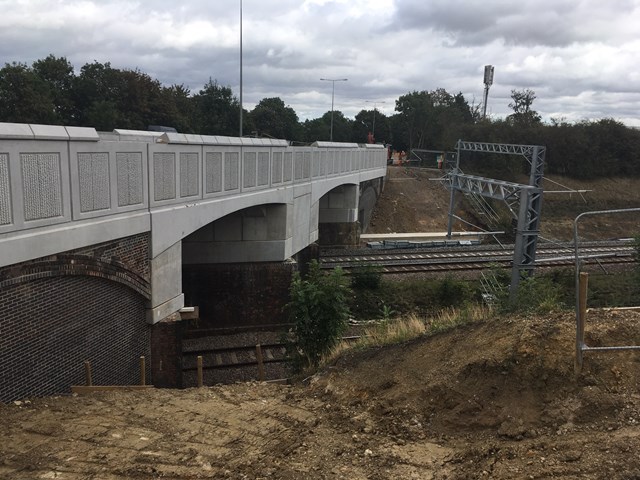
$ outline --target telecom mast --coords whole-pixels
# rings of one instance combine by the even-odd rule
[[[486,65],[484,68],[484,86],[485,84],[483,107],[483,118],[486,118],[486,114],[488,97],[489,89],[493,82],[494,72],[494,66],[490,65]]]

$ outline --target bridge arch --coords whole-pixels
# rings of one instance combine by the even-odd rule
[[[150,299],[150,285],[148,281],[125,266],[116,262],[110,262],[99,259],[77,254],[56,255],[54,259],[47,259],[31,262],[28,267],[17,270],[16,275],[0,280],[0,290],[13,286],[20,285],[39,279],[66,276],[82,276],[97,277],[121,284],[133,290],[146,299]]]

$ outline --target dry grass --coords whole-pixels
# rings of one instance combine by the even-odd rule
[[[449,308],[441,311],[433,317],[422,318],[412,314],[404,318],[398,318],[380,322],[366,329],[358,340],[354,342],[341,342],[323,359],[322,364],[330,364],[346,352],[352,350],[359,350],[391,345],[408,341],[423,336],[433,335],[453,329],[466,324],[483,321],[489,318],[491,310],[483,306],[475,305],[462,308]]]

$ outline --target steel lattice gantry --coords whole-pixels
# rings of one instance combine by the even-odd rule
[[[513,301],[517,291],[521,277],[531,275],[534,269],[537,241],[539,230],[542,201],[542,180],[546,147],[535,145],[520,145],[474,142],[459,140],[456,145],[457,155],[455,168],[448,173],[451,194],[449,215],[448,236],[451,237],[454,197],[456,191],[475,194],[480,196],[504,201],[513,215],[517,217],[517,228],[511,279],[510,296]],[[464,174],[460,171],[460,151],[471,151],[498,154],[521,155],[528,161],[531,167],[528,185],[514,183]],[[517,205],[517,215],[515,210]]]

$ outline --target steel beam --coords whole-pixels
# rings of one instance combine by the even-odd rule
[[[503,201],[507,204],[510,211],[514,214],[515,203],[519,202],[517,227],[511,278],[510,295],[511,302],[515,299],[521,278],[532,274],[535,264],[536,249],[539,232],[542,198],[542,182],[546,147],[537,145],[524,145],[477,142],[458,140],[457,145],[457,157],[456,166],[448,175],[451,194],[448,231],[449,235],[452,228],[454,192],[457,190]],[[463,174],[459,168],[460,154],[462,150],[487,153],[517,155],[523,156],[530,164],[529,184],[525,185],[481,177]]]

